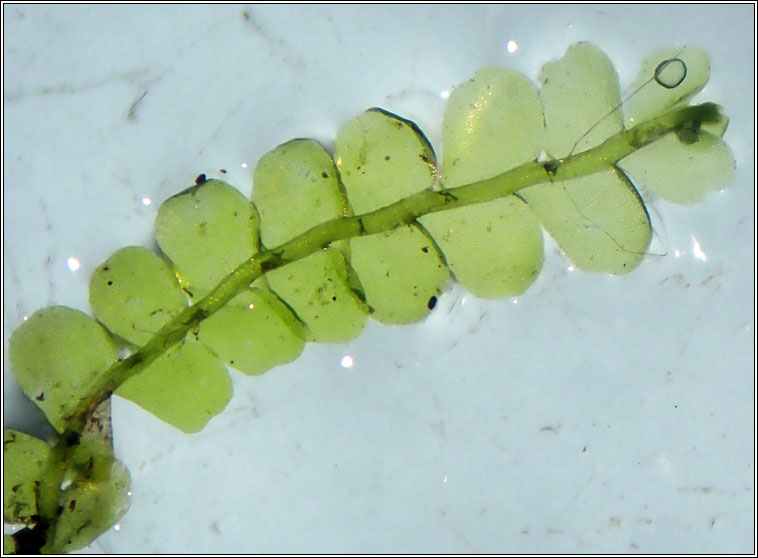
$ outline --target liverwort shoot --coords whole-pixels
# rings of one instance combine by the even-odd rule
[[[708,82],[709,62],[704,52],[694,47],[657,51],[645,60],[639,77],[624,99],[611,61],[598,48],[582,42],[543,69],[539,88],[519,72],[487,66],[450,95],[443,126],[444,158],[439,162],[430,143],[415,123],[376,107],[357,116],[339,130],[333,155],[313,140],[292,140],[263,155],[255,169],[252,202],[229,184],[199,176],[196,184],[162,203],[155,229],[161,254],[140,246],[116,250],[91,276],[89,295],[94,319],[79,311],[57,305],[37,311],[12,334],[10,362],[23,392],[39,406],[59,436],[50,444],[15,431],[5,431],[4,521],[27,526],[4,542],[7,552],[60,552],[82,548],[126,513],[128,474],[106,443],[84,430],[95,410],[115,392],[186,433],[198,432],[226,406],[232,391],[227,365],[251,376],[298,358],[306,342],[346,342],[358,336],[368,317],[389,325],[423,321],[452,277],[476,296],[494,298],[522,294],[538,277],[544,260],[543,231],[551,235],[578,269],[624,275],[639,265],[648,250],[653,231],[638,183],[669,200],[693,204],[710,190],[728,187],[735,165],[728,147],[721,139],[728,120],[713,103],[690,106],[686,102]]]

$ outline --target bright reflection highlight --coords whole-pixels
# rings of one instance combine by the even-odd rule
[[[699,243],[695,237],[691,236],[693,243],[693,254],[695,258],[704,262],[707,261],[707,256],[703,251]]]
[[[253,309],[255,308],[255,305],[252,303],[248,305],[248,308],[252,310]]]
[[[249,165],[248,164],[243,162],[240,166],[245,169],[248,168]]]
[[[445,90],[440,93],[440,97],[444,99],[448,99],[450,97],[451,93],[451,91],[449,90]]]
[[[73,257],[69,257],[67,261],[67,267],[72,271],[77,271],[81,266],[80,262],[77,258]]]
[[[145,197],[141,199],[141,201],[144,206],[148,206],[152,204],[153,203],[151,199],[147,197]]]
[[[341,366],[345,368],[349,368],[353,366],[354,360],[352,356],[348,355],[344,357],[343,357],[341,361]]]
[[[511,54],[515,53],[518,49],[518,45],[516,41],[514,40],[510,40],[506,43],[506,47],[507,51]]]
[[[120,524],[115,524],[117,525],[114,525],[113,529],[116,531],[120,531]]]

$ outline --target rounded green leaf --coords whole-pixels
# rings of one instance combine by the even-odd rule
[[[281,268],[268,272],[266,276],[270,287],[276,293],[288,304],[307,327],[307,338],[311,341],[337,343],[345,343],[356,337],[362,329],[368,316],[368,309],[362,299],[363,293],[354,272],[348,265],[342,253],[338,250],[332,248],[312,254],[301,260],[293,262]]]
[[[534,160],[542,152],[544,135],[542,106],[534,84],[521,73],[500,67],[490,66],[479,71],[472,80],[456,88],[451,95],[446,106],[443,125],[443,144],[442,183],[444,187],[450,188],[493,177],[530,160]]]
[[[156,220],[156,235],[160,248],[173,262],[184,288],[192,298],[196,299],[205,294],[246,259],[250,258],[257,250],[259,245],[258,218],[255,208],[238,190],[221,181],[211,180],[186,190],[161,204]]]
[[[701,200],[708,191],[724,189],[729,186],[734,176],[735,162],[729,147],[719,138],[701,129],[696,135],[696,141],[684,143],[674,134],[670,134],[624,158],[619,165],[639,183],[669,201],[682,204],[692,204]]]
[[[436,246],[427,233],[416,226],[410,225],[379,234],[351,239],[352,255],[351,263],[359,277],[367,296],[367,302],[373,311],[372,318],[387,324],[404,324],[417,322],[425,318],[430,310],[429,299],[438,295],[449,280],[449,272]]]
[[[346,200],[340,186],[337,170],[330,156],[317,141],[306,139],[296,139],[279,146],[261,157],[255,168],[252,199],[259,211],[262,242],[269,247],[278,246],[318,224],[346,214]]]
[[[435,180],[435,156],[428,141],[414,123],[379,109],[373,109],[363,113],[347,123],[340,130],[336,139],[335,159],[351,207],[357,215],[376,210],[432,186]],[[350,261],[361,283],[366,300],[373,312],[372,317],[384,323],[411,323],[422,319],[429,313],[428,300],[437,295],[449,279],[449,273],[437,248],[424,230],[416,226],[403,226],[374,236],[358,237],[350,239]]]
[[[255,168],[253,199],[260,212],[262,241],[271,248],[282,243],[318,224],[347,214],[346,200],[340,186],[338,173],[331,158],[319,144],[312,140],[294,140],[276,148],[263,156]],[[364,324],[368,313],[359,284],[341,252],[345,243],[339,243],[325,250],[267,273],[266,277],[269,285],[295,312],[306,325],[308,340],[327,342],[346,342],[357,336]]]
[[[300,355],[304,346],[303,326],[281,300],[273,294],[257,289],[251,289],[234,298],[222,308],[199,325],[198,340],[232,367],[246,374],[260,374],[277,365],[292,361]]]
[[[554,184],[548,183],[529,187],[519,192],[546,230],[556,241],[572,263],[583,270],[619,274],[627,273],[639,264],[648,248],[652,235],[652,231],[646,208],[630,180],[618,168]]]
[[[223,410],[232,394],[231,381],[225,366],[208,349],[188,338],[179,345],[168,350],[140,373],[132,377],[119,387],[115,393],[139,405],[162,420],[187,433],[199,432],[211,418]]]
[[[474,205],[426,215],[419,220],[433,237],[445,256],[448,265],[458,281],[475,296],[486,298],[520,295],[538,277],[544,259],[543,238],[539,224],[522,200],[513,195],[484,204]]]
[[[623,114],[620,109],[621,97],[617,74],[611,61],[600,49],[583,41],[571,47],[562,59],[545,64],[540,75],[541,88],[540,93],[544,108],[546,128],[545,151],[553,158],[565,157],[572,152],[580,152],[600,144],[609,137],[623,130]]]
[[[710,77],[710,62],[707,53],[698,47],[686,46],[678,49],[657,49],[646,57],[636,80],[629,88],[631,96],[624,106],[624,111],[628,128],[661,114],[679,104],[687,101],[704,87]]]
[[[18,327],[11,336],[9,348],[10,362],[16,378],[23,392],[40,407],[56,430],[62,431],[66,428],[64,418],[72,413],[86,396],[98,375],[107,369],[117,358],[117,349],[107,331],[84,313],[63,306],[54,306],[40,309]]]
[[[127,247],[117,251],[95,270],[90,280],[90,304],[97,318],[113,333],[136,345],[144,344],[167,322],[186,307],[187,302],[174,273],[170,270],[166,263],[149,249],[140,247]]]
[[[74,453],[71,466],[68,472],[71,482],[63,491],[59,502],[61,513],[56,522],[55,536],[50,546],[58,552],[71,552],[85,547],[115,524],[126,512],[129,506],[129,492],[130,476],[128,470],[105,449],[99,454],[92,450],[92,443],[83,438],[80,451]]]
[[[3,514],[5,523],[18,523],[29,524],[33,522],[32,517],[37,514],[35,483],[39,482],[44,471],[47,458],[49,454],[49,446],[43,441],[23,433],[11,430],[4,430],[3,465],[3,495],[4,505]]]
[[[432,148],[425,136],[414,123],[383,110],[375,108],[364,112],[343,125],[336,136],[335,159],[353,214],[363,214],[388,205],[431,186],[434,181],[436,170],[436,159]]]

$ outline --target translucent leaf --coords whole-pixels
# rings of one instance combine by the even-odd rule
[[[269,247],[278,245],[318,224],[346,214],[346,199],[340,187],[338,173],[331,158],[319,144],[312,140],[293,140],[274,149],[262,157],[255,168],[253,198],[260,212],[262,241]],[[340,251],[345,246],[332,246],[326,250],[268,273],[267,278],[269,285],[296,313],[307,326],[309,340],[328,342],[346,342],[357,336],[365,322],[368,311],[362,300],[359,284]]]
[[[448,281],[449,273],[433,241],[414,225],[397,228],[388,232],[351,239],[352,255],[352,266],[358,273],[367,296],[367,301],[374,311],[371,317],[383,323],[394,324],[414,323],[426,317],[430,311],[429,302]]]
[[[686,46],[678,49],[658,49],[646,57],[636,80],[628,90],[634,94],[623,107],[628,128],[665,112],[677,105],[687,101],[704,87],[710,77],[710,62],[707,53],[698,47]]]
[[[90,280],[89,301],[95,315],[109,330],[136,345],[144,344],[167,322],[185,308],[187,303],[175,275],[161,259],[149,249],[138,247],[126,247],[116,252],[95,270]]]
[[[479,71],[472,80],[457,87],[451,95],[446,106],[443,127],[443,146],[442,183],[444,187],[449,188],[493,177],[527,161],[536,159],[543,149],[544,132],[542,107],[534,84],[524,74],[508,69],[490,66]]]
[[[11,336],[9,350],[11,365],[17,380],[24,393],[40,407],[52,425],[60,432],[65,428],[64,417],[71,414],[87,394],[97,376],[108,368],[117,358],[117,350],[106,330],[84,313],[63,306],[53,306],[39,310],[18,327]]]
[[[634,187],[623,174],[609,170],[604,172],[565,182],[541,184],[524,189],[520,193],[540,222],[558,243],[575,266],[586,270],[615,273],[626,273],[638,264],[649,244],[651,229],[646,210]],[[617,75],[611,62],[602,51],[587,43],[579,43],[569,49],[563,58],[545,65],[541,75],[542,86],[540,94],[544,102],[546,134],[546,150],[552,157],[561,157],[593,147],[623,129],[623,118],[620,111],[614,111],[621,102]]]
[[[541,104],[533,84],[520,73],[496,67],[487,67],[476,74],[474,79],[456,88],[448,101],[443,128],[444,153],[443,166],[443,184],[447,187],[459,186],[497,175],[538,156],[542,149],[544,131]],[[543,262],[542,232],[536,219],[527,210],[522,200],[515,196],[482,204],[427,215],[419,219],[438,244],[457,280],[475,295],[482,297],[497,297],[520,294],[537,278]]]
[[[350,205],[355,214],[362,214],[388,205],[431,186],[434,180],[436,159],[432,148],[427,139],[414,123],[381,109],[371,109],[345,123],[339,130],[336,141],[335,158]]]
[[[413,123],[381,110],[372,109],[347,122],[340,130],[336,139],[335,158],[350,205],[355,214],[361,214],[381,208],[431,186],[435,177],[435,160],[433,151],[427,140]],[[373,309],[373,318],[385,323],[410,323],[422,319],[429,313],[428,302],[448,281],[449,273],[436,247],[424,230],[414,226],[406,226],[374,236],[357,237],[350,240],[351,265],[359,277],[368,305]]]
[[[728,187],[734,176],[735,162],[729,148],[723,141],[707,132],[701,130],[697,135],[697,140],[691,143],[684,143],[674,134],[670,134],[624,158],[619,165],[638,182],[669,201],[682,204],[691,204],[700,201],[709,190],[719,190]]]
[[[161,205],[156,220],[156,236],[161,249],[177,267],[179,277],[190,296],[196,299],[206,293],[245,260],[251,257],[259,246],[258,217],[255,208],[238,190],[221,181],[211,180],[187,190],[167,200]]]
[[[621,170],[609,170],[583,177],[554,184],[550,183],[536,185],[520,191],[528,205],[548,232],[556,241],[574,265],[583,270],[621,274],[631,271],[641,260],[650,243],[652,231],[646,209],[636,190]]]
[[[117,394],[136,403],[162,420],[187,433],[199,432],[211,418],[222,411],[232,394],[231,381],[225,366],[206,348],[188,339],[179,345],[168,350],[140,373],[129,379],[116,390]]]
[[[345,215],[346,209],[346,200],[340,188],[338,173],[330,156],[317,141],[306,139],[297,139],[279,146],[261,157],[256,166],[254,176],[253,200],[260,214],[261,239],[266,246],[273,247],[285,242],[322,222]]]
[[[521,200],[513,195],[486,204],[476,205],[426,215],[419,220],[437,242],[457,280],[476,297],[495,298],[520,294],[537,278],[542,267],[544,251],[541,230],[536,219]]]
[[[4,507],[3,512],[4,522],[29,524],[33,522],[32,517],[37,514],[35,483],[40,482],[49,452],[49,446],[43,441],[23,433],[11,430],[4,430],[3,465],[3,493]]]
[[[251,289],[234,298],[216,313],[205,320],[199,325],[198,340],[215,353],[229,365],[246,374],[261,374],[276,365],[292,361],[300,355],[304,345],[304,338],[302,325],[287,307],[273,294],[256,289]]]
[[[93,446],[97,443],[83,438],[79,447],[74,453],[68,473],[69,485],[63,490],[59,502],[61,513],[57,520],[53,547],[63,552],[71,552],[85,547],[119,520],[126,512],[129,506],[128,490],[130,482],[128,470],[118,461],[113,458],[109,450],[103,446],[100,452]]]
[[[545,151],[554,158],[566,157],[571,151],[578,152],[597,146],[609,137],[623,129],[623,113],[615,109],[622,103],[617,74],[611,61],[600,49],[588,43],[578,43],[570,48],[562,59],[544,65],[540,76],[541,88],[540,92],[545,112],[546,132]]]
[[[307,339],[313,341],[339,343],[345,343],[356,337],[362,329],[368,315],[368,308],[358,295],[362,296],[361,287],[340,251],[330,248],[267,273],[267,280],[272,290],[281,296],[307,326]]]

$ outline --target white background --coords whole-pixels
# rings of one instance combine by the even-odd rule
[[[712,56],[712,78],[700,99],[721,103],[733,121],[725,137],[738,163],[733,187],[689,208],[656,201],[650,205],[659,247],[636,271],[622,278],[575,272],[548,239],[545,270],[528,292],[515,300],[481,301],[454,286],[424,324],[390,328],[373,323],[349,346],[309,345],[299,360],[254,379],[233,372],[235,394],[227,409],[199,435],[183,435],[122,399],[114,402],[116,449],[133,474],[132,509],[92,547],[93,551],[119,552],[753,552],[754,520],[754,75],[754,6],[345,6],[4,6],[3,328],[4,344],[23,317],[50,303],[86,309],[88,275],[113,251],[127,245],[154,246],[152,223],[160,201],[192,184],[197,174],[223,177],[249,195],[253,165],[264,152],[293,137],[314,137],[329,146],[340,124],[367,107],[380,106],[416,121],[438,149],[445,93],[490,62],[517,68],[536,80],[541,64],[560,57],[571,44],[585,39],[604,49],[617,66],[623,87],[631,82],[643,57],[653,48],[697,44]],[[43,424],[16,387],[4,356],[4,425],[40,434]],[[344,355],[354,356],[353,368],[339,366]],[[72,256],[82,263],[78,272],[67,267]],[[520,47],[511,55],[504,46],[511,39]]]

